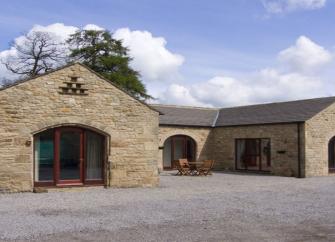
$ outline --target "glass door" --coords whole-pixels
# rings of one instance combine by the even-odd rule
[[[334,137],[329,141],[328,148],[328,155],[329,163],[328,161],[329,171],[330,173],[334,173],[335,171],[335,137]]]
[[[195,143],[190,138],[186,137],[185,140],[186,138],[186,156],[187,160],[192,162],[196,161],[195,154],[196,153],[195,150]]]
[[[62,128],[56,130],[56,147],[56,151],[57,179],[56,178],[57,184],[77,184],[83,183],[82,168],[83,170],[83,132],[81,129],[73,128]]]
[[[245,165],[248,170],[259,170],[260,168],[260,152],[259,148],[260,144],[260,140],[258,139],[246,139],[245,142],[245,146],[246,152],[244,157],[244,161]]]
[[[50,186],[54,185],[54,130],[47,130],[35,135],[34,140],[34,183],[43,186]]]
[[[85,182],[88,183],[101,183],[103,182],[104,152],[104,144],[105,140],[103,136],[93,132],[89,131],[88,131],[86,132],[85,133],[85,144],[86,142],[85,149]]]
[[[266,138],[248,138],[246,139],[236,139],[235,144],[235,149],[236,169],[241,170],[266,171],[271,171],[271,148],[270,139]]]
[[[184,137],[173,137],[173,158],[174,164],[175,166],[179,159],[185,158],[185,148]],[[174,168],[173,166],[172,168]]]
[[[106,147],[106,137],[96,132],[77,127],[62,127],[45,130],[39,133],[34,136],[34,186],[78,185],[92,185],[97,184],[102,185],[105,181],[105,175]]]
[[[185,159],[185,158],[189,161],[195,161],[196,157],[195,158],[196,150],[196,144],[193,139],[187,136],[183,135],[177,135],[175,136],[170,137],[164,142],[163,159],[163,168],[166,169],[174,169],[179,159]]]

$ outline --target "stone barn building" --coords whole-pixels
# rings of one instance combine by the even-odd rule
[[[159,112],[139,101],[81,64],[73,64],[51,72],[7,87],[0,90],[0,190],[11,191],[30,191],[35,187],[45,186],[50,187],[106,185],[114,187],[157,186],[159,182],[157,167],[158,143],[158,132]]]
[[[174,161],[182,157],[192,160],[214,159],[216,170],[230,170],[264,172],[276,175],[302,177],[325,176],[335,171],[335,97],[322,98],[236,107],[216,109],[158,105],[152,106],[162,113],[160,117],[159,140],[160,151],[159,164],[159,169],[169,169],[174,168]]]
[[[326,176],[335,171],[335,97],[331,97],[228,108],[201,108],[163,105],[149,105],[140,101],[83,65],[76,63],[36,77],[18,82],[0,89],[0,191],[5,192],[31,191],[35,188],[44,187],[100,186],[115,187],[153,187],[159,184],[159,170],[174,169],[176,159],[185,158],[191,161],[210,159],[215,160],[215,169],[258,172],[297,177]]]

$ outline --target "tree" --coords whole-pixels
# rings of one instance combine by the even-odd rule
[[[142,99],[147,99],[151,98],[146,92],[146,88],[139,78],[140,77],[139,73],[131,68],[129,64],[131,60],[128,54],[128,49],[122,45],[122,41],[114,39],[109,31],[101,30],[78,30],[75,34],[71,35],[67,42],[70,46],[70,56],[71,60],[79,61],[86,65],[109,80],[113,82],[135,96]]]
[[[13,73],[25,76],[32,77],[37,75],[51,70],[55,68],[64,63],[65,59],[65,50],[63,47],[51,33],[45,32],[34,31],[29,33],[25,35],[22,39],[14,41],[11,47],[12,53],[0,61],[6,66],[6,68]]]
[[[8,78],[4,77],[0,79],[0,88],[2,88],[12,85],[15,81],[12,80]]]

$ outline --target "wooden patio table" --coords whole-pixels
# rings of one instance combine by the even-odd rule
[[[192,175],[199,175],[198,168],[203,165],[203,162],[197,161],[199,162],[188,162],[188,163],[190,166],[190,168]]]

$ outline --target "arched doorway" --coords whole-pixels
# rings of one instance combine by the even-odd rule
[[[104,184],[104,169],[106,157],[106,137],[103,135],[91,130],[78,127],[59,127],[49,129],[34,135],[34,182],[35,186],[51,186],[74,185]]]
[[[334,137],[330,139],[328,146],[328,153],[329,153],[328,157],[329,161],[328,165],[329,169],[329,172],[335,172],[335,135]]]
[[[163,168],[166,169],[171,169],[175,168],[175,162],[179,159],[186,158],[190,161],[195,161],[196,157],[196,143],[191,137],[184,135],[177,135],[169,137],[164,143],[163,156]]]

